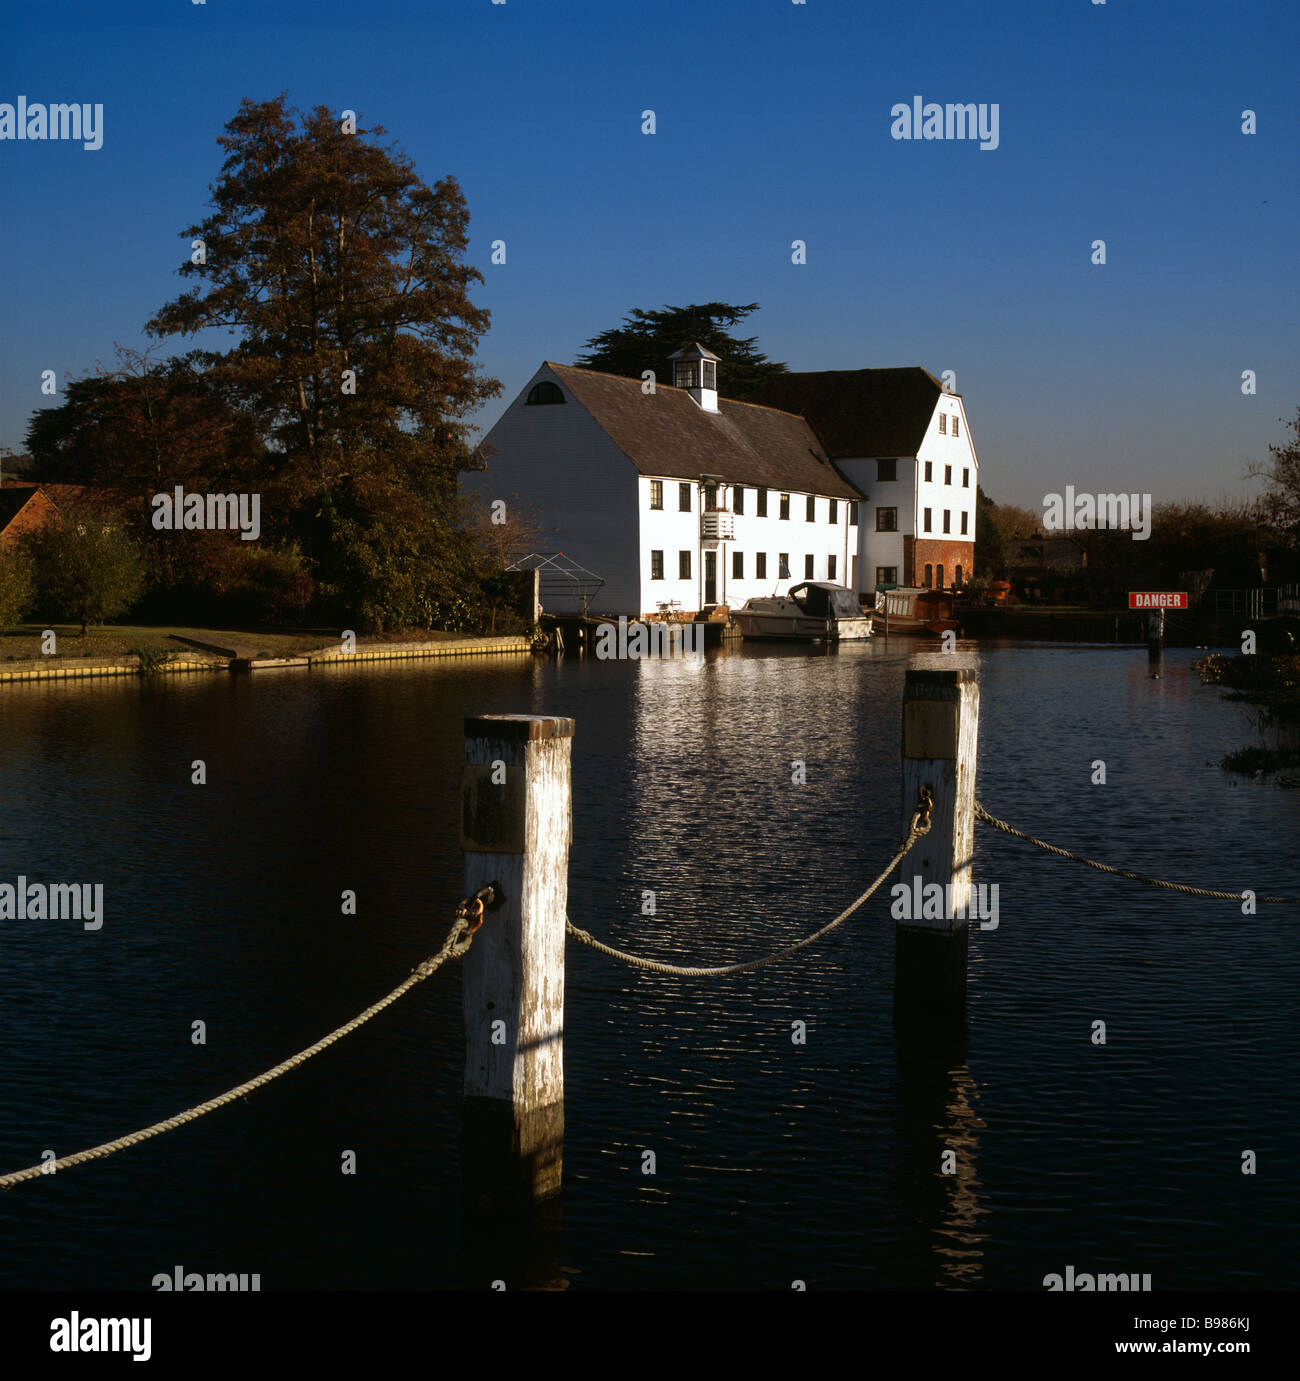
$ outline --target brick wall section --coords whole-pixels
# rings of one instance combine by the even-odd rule
[[[942,538],[915,538],[913,551],[909,554],[913,565],[913,577],[910,583],[925,586],[925,565],[930,564],[933,568],[943,565],[944,587],[951,589],[955,584],[957,567],[961,565],[963,582],[968,582],[974,575],[974,545],[971,540]],[[938,586],[937,569],[933,573],[932,584]]]

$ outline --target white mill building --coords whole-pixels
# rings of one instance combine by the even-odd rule
[[[976,462],[960,401],[923,370],[872,370],[777,376],[785,409],[718,398],[719,357],[695,342],[672,355],[673,387],[545,362],[484,438],[489,469],[466,477],[466,490],[486,501],[518,499],[542,517],[549,547],[604,579],[588,606],[592,614],[646,617],[670,608],[689,613],[784,591],[807,578],[841,583],[870,599],[877,583],[909,583],[938,566],[938,583],[956,584],[972,575]],[[551,612],[580,612],[577,597],[546,600]],[[810,419],[834,434],[838,455],[829,456]],[[948,488],[920,477],[946,465]],[[876,401],[865,410],[847,405],[868,394]],[[966,471],[966,484],[953,486],[954,465]],[[933,527],[933,553],[927,546],[926,518]],[[878,376],[904,376],[897,388]],[[894,448],[886,458],[878,448],[882,440]]]

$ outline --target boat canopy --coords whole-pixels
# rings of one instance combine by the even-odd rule
[[[827,582],[805,582],[789,590],[790,597],[811,617],[824,618],[832,617],[838,619],[863,617],[859,601],[848,588]]]

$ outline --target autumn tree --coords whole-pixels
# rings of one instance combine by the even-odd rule
[[[1005,543],[1017,538],[1030,537],[1043,531],[1043,516],[1040,511],[1019,505],[1003,504],[996,504],[993,508],[992,516]]]
[[[15,623],[31,607],[33,592],[30,564],[23,552],[12,549],[0,549],[0,628],[7,627]]]
[[[1270,463],[1250,466],[1248,473],[1251,477],[1264,479],[1266,486],[1263,498],[1266,513],[1271,523],[1293,550],[1300,547],[1300,408],[1295,417],[1283,422],[1290,436],[1281,445],[1269,445]]]
[[[43,617],[80,622],[84,636],[90,624],[100,624],[129,610],[141,596],[145,583],[145,571],[139,545],[123,524],[118,515],[84,503],[61,503],[58,518],[26,537],[23,543],[33,566],[36,611]]]
[[[426,187],[405,155],[381,141],[383,127],[362,128],[320,106],[305,115],[286,107],[284,95],[265,102],[244,101],[218,141],[226,155],[206,218],[183,232],[194,251],[179,271],[200,284],[162,308],[147,326],[159,338],[223,328],[240,337],[233,349],[196,352],[212,377],[257,424],[272,469],[283,482],[289,529],[338,612],[371,627],[422,623],[456,604],[471,563],[471,539],[456,523],[455,476],[471,466],[466,416],[501,389],[497,381],[480,376],[471,357],[490,319],[467,295],[482,275],[463,261],[468,243],[468,208],[454,177]]]
[[[998,506],[977,483],[976,501],[974,554],[975,568],[980,579],[994,579],[1002,577],[1005,571],[1006,556],[1003,536],[997,520]]]
[[[236,485],[264,470],[266,457],[253,421],[192,355],[159,361],[144,352],[117,345],[114,367],[99,365],[85,377],[68,382],[61,405],[34,411],[27,432],[33,478],[125,491],[144,496],[181,484],[189,488]]]
[[[633,308],[619,326],[603,331],[586,342],[586,352],[575,361],[577,367],[640,379],[645,370],[652,370],[658,379],[668,382],[669,356],[694,340],[719,356],[723,363],[719,371],[719,391],[722,396],[742,401],[756,395],[771,376],[787,372],[787,364],[771,361],[757,347],[757,337],[736,338],[730,330],[759,308],[757,303],[739,305],[717,302],[645,311]]]

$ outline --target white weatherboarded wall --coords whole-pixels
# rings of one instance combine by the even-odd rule
[[[538,515],[543,531],[537,540],[540,551],[558,552],[606,580],[590,598],[592,614],[640,613],[637,516],[639,474],[634,466],[546,365],[542,366],[490,431],[483,443],[489,470],[464,476],[461,487],[471,502],[519,501]],[[524,401],[532,387],[543,380],[557,385],[567,400],[564,404],[529,405]],[[579,600],[543,594],[543,607],[550,612],[580,612]]]
[[[857,539],[860,552],[858,583],[860,596],[871,596],[876,588],[876,573],[879,568],[896,568],[898,583],[904,579],[904,535],[911,535],[915,501],[915,460],[909,457],[896,457],[896,480],[879,480],[877,460],[858,458],[838,460],[836,466],[845,477],[869,497],[860,505],[860,526]],[[897,509],[897,529],[893,531],[877,531],[877,511],[881,508]]]
[[[958,395],[944,393],[939,399],[917,455],[918,488],[913,532],[919,537],[970,543],[973,552],[978,462],[970,436],[962,401]],[[950,531],[943,532],[943,511],[950,514]],[[931,527],[925,528],[924,509],[931,509]],[[931,479],[928,483],[924,478],[926,462],[931,464]],[[954,417],[959,423],[959,434],[954,438],[952,431]],[[961,532],[961,515],[966,514],[967,532]],[[945,418],[945,432],[939,432],[939,417]],[[947,467],[951,467],[951,483],[945,482]]]

